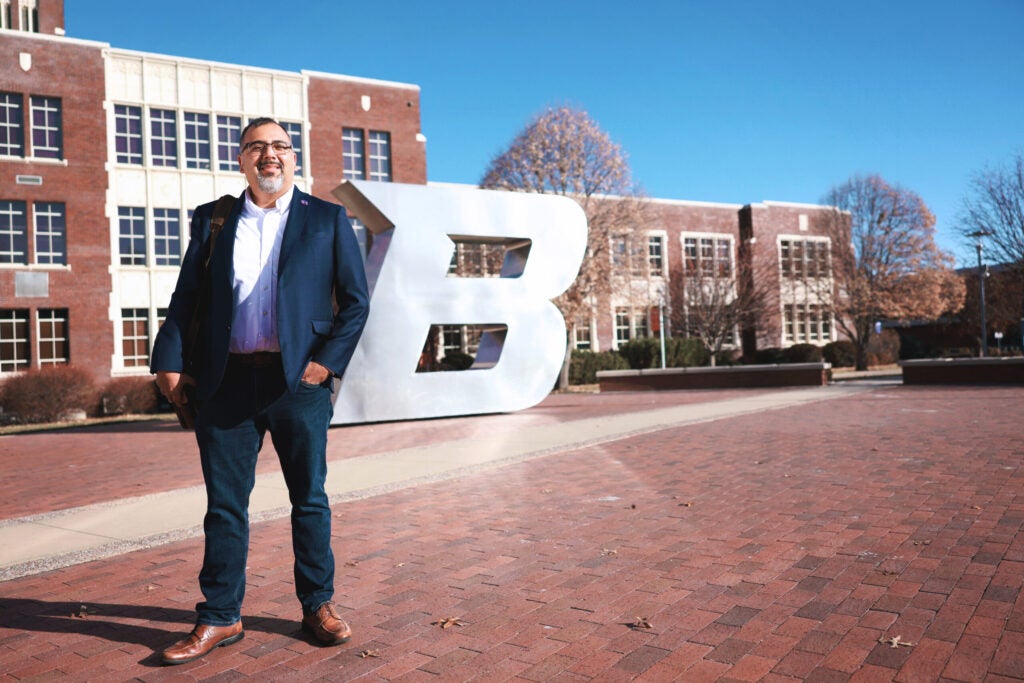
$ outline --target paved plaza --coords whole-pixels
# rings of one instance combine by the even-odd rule
[[[333,428],[329,445],[338,603],[356,635],[343,647],[319,648],[301,632],[293,587],[287,506],[273,449],[264,446],[254,498],[243,641],[180,667],[161,666],[158,651],[191,630],[201,556],[202,478],[192,437],[167,420],[0,436],[0,676],[3,680],[146,681],[236,680],[299,681],[1024,681],[1024,472],[1020,434],[1024,387],[914,387],[869,378],[810,389],[558,394],[521,413]]]

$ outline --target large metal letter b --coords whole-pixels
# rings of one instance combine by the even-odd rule
[[[333,194],[375,234],[366,267],[371,289],[371,308],[366,327],[336,396],[333,423],[340,424],[512,411],[535,405],[551,391],[567,350],[565,321],[551,300],[566,290],[576,277],[586,247],[587,225],[584,213],[573,200],[560,196],[483,190],[456,186],[428,186],[359,181],[340,185]],[[485,330],[473,368],[457,372],[416,372],[426,337],[433,326],[470,326]],[[456,243],[462,240],[506,245],[500,277],[450,277]]]

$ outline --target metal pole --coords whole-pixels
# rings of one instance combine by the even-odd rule
[[[666,369],[666,360],[665,339],[664,322],[663,305],[659,302],[658,313],[659,324],[660,344],[660,352],[661,368]]]
[[[986,313],[985,288],[985,274],[982,262],[982,252],[983,248],[980,236],[976,245],[977,252],[979,275],[980,309],[981,336],[980,353],[980,357],[985,357],[987,354],[987,336]]]

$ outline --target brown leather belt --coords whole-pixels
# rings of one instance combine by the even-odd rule
[[[241,354],[229,353],[229,362],[238,366],[249,368],[260,368],[269,367],[281,364],[281,354],[278,352],[256,352],[252,353]]]

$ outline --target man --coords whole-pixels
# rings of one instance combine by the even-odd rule
[[[249,187],[236,201],[214,246],[205,290],[200,283],[200,264],[207,240],[214,202],[198,207],[191,222],[191,237],[167,314],[154,345],[151,365],[161,392],[176,405],[188,403],[187,386],[197,406],[196,435],[207,494],[204,559],[198,582],[205,599],[197,605],[196,626],[189,636],[162,652],[164,664],[180,664],[198,659],[215,648],[238,642],[244,636],[241,617],[248,543],[248,499],[254,483],[256,461],[265,433],[269,430],[290,493],[295,590],[302,608],[302,627],[324,645],[346,643],[352,635],[333,603],[334,560],[330,544],[331,514],[325,488],[327,431],[332,414],[331,379],[344,374],[368,315],[367,285],[357,240],[342,208],[293,188],[296,159],[288,133],[272,118],[256,118],[241,132],[238,161]],[[200,295],[207,302],[188,368],[183,366],[182,341]]]

